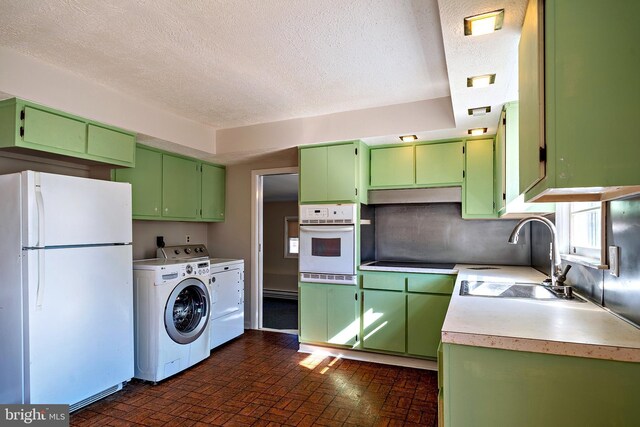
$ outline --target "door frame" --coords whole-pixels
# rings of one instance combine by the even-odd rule
[[[299,167],[285,167],[280,168],[252,170],[251,175],[251,245],[252,256],[251,259],[251,293],[250,316],[250,329],[263,329],[263,253],[262,248],[264,247],[263,238],[263,188],[264,176],[273,175],[299,174]]]

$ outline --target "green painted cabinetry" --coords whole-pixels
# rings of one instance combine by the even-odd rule
[[[225,167],[204,163],[198,160],[172,154],[153,148],[138,145],[136,149],[136,167],[113,170],[113,180],[121,182],[129,182],[132,186],[132,203],[133,219],[150,220],[203,221],[223,221],[225,205]]]
[[[497,129],[495,147],[495,191],[496,209],[500,217],[515,217],[534,214],[545,214],[555,212],[555,205],[548,203],[525,203],[523,194],[519,194],[519,102],[510,102],[505,105],[501,114]]]
[[[524,427],[555,426],[571,427],[632,426],[640,425],[640,406],[637,401],[640,394],[640,369],[636,363],[515,351],[459,345],[444,343],[443,348],[443,383],[444,407],[438,418],[448,427],[473,426],[477,427],[514,426]]]
[[[345,346],[353,346],[356,342],[359,326],[359,318],[357,314],[356,288],[352,286],[336,285],[320,283],[307,283],[299,282],[299,319],[300,341],[310,343],[322,343]]]
[[[134,219],[160,219],[162,214],[162,153],[148,149],[142,146],[138,146],[136,150],[136,167],[132,168],[115,169],[114,174],[115,180],[119,182],[127,182],[131,184],[132,192],[132,214]]]
[[[406,307],[405,294],[401,292],[370,290],[366,290],[362,292],[363,306],[363,336],[362,345],[364,349],[379,350],[391,352],[404,353],[406,345],[405,337],[406,331]]]
[[[362,287],[362,348],[366,350],[398,353],[436,359],[441,330],[457,275],[369,271],[363,271],[361,279]]]
[[[362,177],[368,174],[368,147],[357,140],[348,142],[325,145],[300,147],[299,153],[300,167],[300,203],[351,202],[366,201],[366,182],[362,183]]]
[[[202,164],[201,169],[202,174],[201,189],[202,210],[201,215],[203,220],[218,221],[223,221],[225,217],[225,186],[226,182],[225,177],[225,170],[223,167],[207,164]]]
[[[462,198],[462,214],[463,218],[471,219],[478,218],[494,218],[498,216],[495,212],[494,195],[494,139],[472,139],[465,142],[465,174]]]
[[[196,220],[199,216],[200,204],[200,166],[197,161],[171,155],[167,154],[163,154],[162,185],[162,215],[167,218],[184,219],[191,219]]]
[[[636,125],[640,87],[637,71],[640,66],[640,54],[637,43],[629,42],[640,38],[636,16],[640,15],[640,2],[633,0],[622,0],[613,4],[598,0],[531,0],[527,9],[519,47],[520,137],[520,192],[525,192],[526,200],[545,201],[563,201],[572,193],[595,200],[612,197],[605,192],[623,186],[614,196],[639,190],[633,186],[640,186],[640,169],[637,164],[640,154]],[[605,195],[587,193],[589,187],[606,187],[598,190]],[[541,156],[540,145],[546,149]]]
[[[401,146],[375,149],[370,150],[371,162],[371,172],[370,187],[407,187],[415,185],[414,158],[414,145]]]
[[[462,141],[455,142],[417,145],[415,151],[416,184],[420,185],[441,186],[445,186],[460,185],[463,180],[464,160],[463,145]]]
[[[77,159],[82,163],[105,163],[120,166],[133,166],[135,162],[135,134],[120,129],[95,122],[37,104],[15,98],[0,101],[0,148],[19,152],[46,153],[50,156],[63,156]]]

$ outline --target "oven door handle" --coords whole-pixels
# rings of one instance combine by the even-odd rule
[[[319,232],[350,232],[354,230],[353,226],[340,227],[324,226],[300,226],[300,231]]]

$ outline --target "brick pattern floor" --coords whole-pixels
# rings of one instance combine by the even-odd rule
[[[121,391],[72,414],[71,426],[209,426],[213,425],[236,426],[422,426],[435,427],[437,423],[437,376],[436,372],[298,353],[298,336],[249,330],[241,337],[222,347],[214,350],[209,358],[197,365],[156,385],[134,380]]]

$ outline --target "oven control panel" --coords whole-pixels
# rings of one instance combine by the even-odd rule
[[[356,219],[356,204],[326,204],[322,205],[300,205],[300,224],[333,223],[354,224]]]

